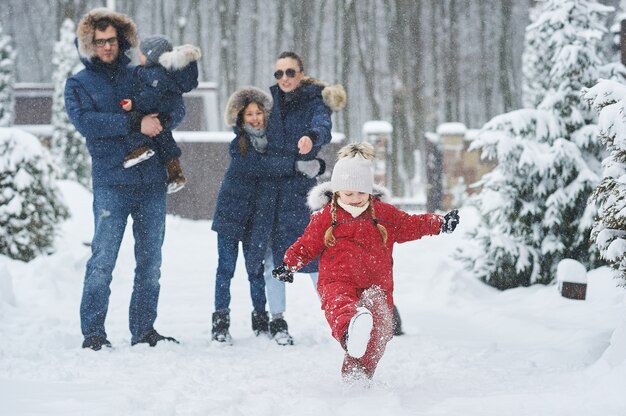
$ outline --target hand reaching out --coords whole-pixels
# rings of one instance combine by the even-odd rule
[[[448,233],[452,233],[455,229],[458,224],[459,224],[460,218],[458,214],[458,210],[455,209],[447,213],[443,218],[441,226],[441,232]]]

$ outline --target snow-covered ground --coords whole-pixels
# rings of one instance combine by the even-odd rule
[[[97,352],[82,349],[78,313],[85,262],[88,258],[91,227],[91,195],[73,183],[59,183],[74,216],[64,224],[55,255],[41,257],[27,264],[0,257],[0,415],[290,415],[373,415],[526,416],[530,415],[605,416],[626,414],[626,350],[624,289],[617,288],[607,269],[590,271],[586,302],[561,298],[555,286],[539,286],[499,292],[465,276],[450,258],[455,246],[462,243],[461,232],[395,246],[396,297],[406,334],[391,341],[372,383],[345,384],[339,375],[343,351],[331,337],[308,276],[296,274],[296,282],[288,288],[288,321],[297,345],[283,348],[266,339],[255,338],[250,327],[251,304],[243,264],[239,267],[233,283],[232,325],[233,347],[210,343],[210,329],[216,261],[216,239],[208,221],[191,221],[168,216],[157,330],[180,339],[181,345],[130,346],[127,317],[134,265],[131,233],[126,234],[114,276],[107,328],[114,350]],[[472,210],[462,209],[461,231],[472,223]]]

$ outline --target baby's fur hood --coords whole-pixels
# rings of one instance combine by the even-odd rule
[[[305,84],[311,84],[320,86],[323,88],[322,93],[323,100],[325,105],[335,112],[341,111],[345,107],[347,100],[347,95],[343,86],[339,84],[330,85],[323,81],[310,77],[306,77],[301,82]]]
[[[307,198],[307,204],[312,212],[322,209],[327,204],[331,202],[333,194],[330,181],[315,185],[309,192]],[[391,199],[391,195],[388,189],[381,185],[374,184],[373,191],[373,197],[383,202],[390,203]]]
[[[169,70],[178,70],[185,67],[190,63],[194,61],[198,61],[201,57],[201,52],[198,47],[190,44],[185,44],[173,48],[173,50],[162,54],[159,58],[159,63],[165,68]]]
[[[120,40],[120,53],[124,53],[128,49],[138,47],[138,38],[136,25],[130,17],[124,14],[116,12],[104,7],[100,7],[92,10],[84,16],[79,23],[77,29],[77,39],[79,55],[89,61],[96,56],[96,47],[93,42],[95,34],[95,27],[94,22],[106,17],[110,19],[118,29],[118,37],[123,37]],[[127,46],[126,50],[123,46]]]
[[[234,126],[237,122],[237,116],[241,110],[245,108],[250,102],[257,102],[262,104],[266,113],[266,120],[268,119],[270,110],[271,110],[273,101],[271,96],[257,87],[250,86],[239,89],[230,96],[227,102],[224,115],[224,121],[227,126]]]

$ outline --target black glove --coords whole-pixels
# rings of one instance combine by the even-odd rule
[[[283,263],[282,265],[276,268],[272,271],[272,277],[277,280],[289,283],[293,283],[293,273],[286,264]]]
[[[460,219],[458,214],[458,210],[455,209],[447,213],[443,218],[441,226],[440,231],[446,233],[452,233],[455,229],[458,224]]]

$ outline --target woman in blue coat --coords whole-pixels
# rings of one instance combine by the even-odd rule
[[[268,150],[293,156],[302,163],[315,160],[323,145],[330,143],[332,126],[331,115],[333,111],[339,111],[345,106],[346,95],[342,85],[329,85],[322,81],[305,76],[302,59],[294,52],[282,52],[276,62],[274,76],[278,82],[270,88],[274,105],[267,126]],[[277,179],[261,177],[257,201],[264,201],[255,205],[254,224],[251,230],[251,237],[256,249],[252,261],[259,261],[261,255],[265,261],[265,283],[271,318],[269,326],[270,334],[279,345],[293,345],[293,339],[289,333],[284,315],[286,304],[284,283],[271,278],[273,264],[280,265],[286,249],[297,240],[307,226],[310,216],[307,200],[308,191],[316,184],[315,175],[296,174]],[[313,261],[300,271],[311,274],[315,286],[317,283],[317,262]]]

